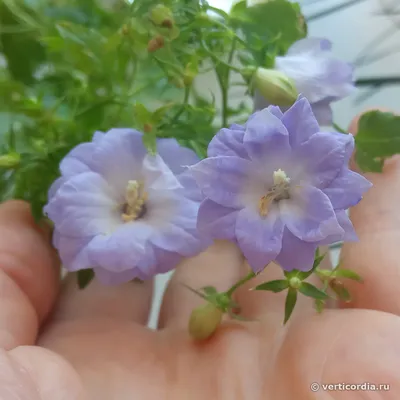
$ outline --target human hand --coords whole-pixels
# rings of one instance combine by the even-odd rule
[[[343,266],[359,272],[366,282],[362,285],[356,283],[350,288],[355,301],[345,307],[333,308],[317,316],[310,299],[301,298],[289,323],[282,327],[284,295],[249,291],[256,283],[278,278],[283,274],[277,266],[271,265],[259,276],[236,292],[243,316],[256,321],[241,323],[234,321],[224,322],[211,339],[195,343],[186,332],[190,312],[203,301],[186,289],[183,284],[196,288],[211,284],[223,292],[247,272],[247,267],[236,247],[229,243],[219,242],[197,257],[184,261],[177,269],[166,292],[160,316],[160,331],[154,332],[145,327],[151,302],[152,284],[134,282],[116,287],[105,287],[93,281],[84,291],[77,290],[74,276],[70,275],[60,289],[56,255],[49,245],[48,233],[34,224],[27,205],[20,202],[5,203],[0,208],[0,346],[5,350],[0,353],[0,399],[44,400],[179,399],[249,399],[296,400],[319,399],[400,399],[400,297],[397,292],[400,281],[399,249],[400,233],[398,206],[400,195],[400,160],[394,158],[386,163],[383,174],[367,174],[374,185],[360,204],[352,209],[352,219],[360,239],[358,243],[346,244],[342,252]],[[390,391],[311,391],[312,382],[320,384],[359,383],[390,384]]]

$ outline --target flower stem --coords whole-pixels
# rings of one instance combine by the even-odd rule
[[[348,134],[348,132],[343,129],[337,124],[333,122],[332,124],[333,128],[337,130],[339,132],[344,134]]]
[[[234,292],[241,286],[256,276],[256,275],[252,270],[250,273],[240,280],[229,289],[226,293],[230,298]]]

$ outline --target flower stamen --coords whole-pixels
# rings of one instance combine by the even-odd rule
[[[281,200],[290,198],[290,179],[284,171],[280,169],[273,172],[273,185],[266,195],[262,196],[260,200],[258,205],[260,217],[266,217],[269,211],[270,205],[272,201],[278,202]]]
[[[125,198],[126,202],[123,204],[121,217],[124,222],[130,222],[137,219],[142,218],[146,211],[146,203],[148,196],[146,192],[144,192],[144,186],[143,182],[139,182],[135,180],[130,180],[127,185],[125,194]]]

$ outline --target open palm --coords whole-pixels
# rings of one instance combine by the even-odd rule
[[[174,400],[220,399],[281,400],[324,399],[400,399],[400,393],[400,248],[400,223],[398,208],[400,197],[400,161],[392,160],[386,164],[384,174],[367,176],[375,185],[352,213],[352,219],[361,240],[343,249],[343,266],[358,271],[365,279],[364,285],[354,284],[351,288],[355,300],[345,308],[332,308],[317,316],[309,299],[300,299],[290,323],[283,329],[282,324],[284,298],[279,294],[250,292],[256,281],[278,279],[282,274],[278,267],[270,265],[263,274],[236,292],[244,316],[254,320],[249,322],[226,321],[209,341],[193,342],[188,335],[186,327],[190,312],[203,301],[186,289],[183,284],[196,288],[211,284],[224,291],[246,273],[247,268],[237,248],[230,243],[219,242],[195,258],[186,260],[178,268],[167,290],[161,311],[159,332],[145,328],[151,301],[152,284],[132,282],[118,287],[104,287],[94,281],[83,291],[78,291],[73,275],[59,289],[57,260],[44,230],[34,224],[27,205],[21,202],[4,203],[0,209],[0,345],[5,350],[0,353],[0,399],[55,400],[169,399]],[[311,391],[313,382],[320,384],[363,383],[390,385],[390,390],[372,391]]]

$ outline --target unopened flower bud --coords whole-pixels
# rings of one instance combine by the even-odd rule
[[[174,22],[172,13],[170,9],[164,5],[160,4],[159,4],[152,8],[152,9],[150,13],[150,18],[151,20],[155,25],[170,28],[174,25]]]
[[[267,3],[272,0],[247,0],[247,3],[248,7],[249,7],[253,6]]]
[[[216,308],[214,304],[208,303],[204,305],[193,310],[189,322],[189,333],[194,339],[199,340],[204,340],[210,337],[216,330],[220,324],[222,320],[223,313],[220,309]]]
[[[198,74],[198,70],[197,65],[196,65],[192,63],[188,63],[185,68],[184,75],[183,79],[185,86],[190,86],[197,75]]]
[[[289,286],[294,289],[298,289],[301,286],[302,282],[298,277],[291,277],[289,281]]]
[[[128,25],[124,24],[121,29],[121,33],[125,36],[126,36],[130,33],[130,29],[129,29]]]
[[[150,133],[152,131],[153,127],[151,124],[147,123],[145,123],[143,127],[144,131],[144,133]]]
[[[258,68],[254,74],[253,81],[254,86],[269,103],[279,106],[290,106],[296,101],[298,94],[293,81],[285,74],[277,70],[272,69]]]
[[[0,155],[0,168],[4,168],[11,169],[15,168],[19,165],[20,161],[20,155],[17,153],[10,153],[8,154]]]
[[[147,48],[149,53],[154,52],[164,47],[165,41],[163,36],[159,35],[155,37],[148,42],[148,46]]]

